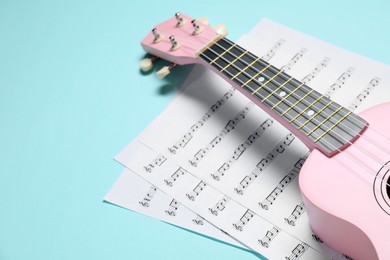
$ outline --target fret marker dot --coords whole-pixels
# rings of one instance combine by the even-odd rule
[[[310,116],[314,115],[314,111],[312,110],[310,110],[306,113]]]
[[[280,97],[284,97],[286,94],[286,92],[285,91],[281,91],[279,94]]]
[[[266,79],[263,77],[259,77],[258,80],[260,82],[262,82]]]

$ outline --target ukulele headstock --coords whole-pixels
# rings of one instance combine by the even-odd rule
[[[227,32],[226,28],[219,24],[215,30],[208,25],[207,19],[200,19],[196,20],[183,14],[176,13],[175,16],[155,26],[151,31],[141,42],[141,44],[145,51],[152,55],[151,57],[144,59],[140,62],[140,66],[143,71],[149,71],[152,67],[152,62],[157,58],[161,58],[172,63],[171,65],[165,67],[156,74],[161,78],[167,75],[172,68],[177,64],[179,65],[197,63],[196,52],[220,35],[220,37],[225,36]]]

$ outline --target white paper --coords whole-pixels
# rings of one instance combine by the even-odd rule
[[[116,159],[128,168],[173,198],[217,227],[225,231],[250,248],[269,258],[276,259],[288,257],[304,259],[320,259],[328,257],[344,257],[338,253],[330,250],[323,251],[325,247],[312,232],[309,226],[297,183],[297,168],[308,151],[304,145],[276,122],[210,71],[197,67],[186,83],[187,87],[155,121],[133,142],[120,153]],[[389,67],[345,51],[279,25],[264,19],[251,33],[242,38],[241,45],[286,71],[291,75],[303,81],[311,87],[329,96],[337,102],[357,111],[385,101],[389,101],[389,88],[384,87],[389,84]],[[275,148],[280,144],[284,146],[279,149]]]

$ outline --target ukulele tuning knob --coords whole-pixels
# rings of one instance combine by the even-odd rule
[[[167,76],[170,72],[176,65],[177,64],[173,63],[168,66],[165,66],[158,71],[156,72],[156,76],[160,79],[162,79]]]
[[[153,61],[157,59],[157,57],[153,56],[149,57],[148,57],[141,60],[139,64],[141,70],[145,72],[150,71],[148,70],[152,69],[153,65]]]
[[[158,32],[157,28],[153,28],[152,31],[152,35],[153,33],[154,38],[153,42],[156,43],[160,42],[163,38],[161,34]]]
[[[178,11],[175,15],[177,21],[176,26],[179,27],[180,27],[186,24],[186,21]]]
[[[203,31],[203,27],[200,26],[197,20],[192,20],[191,24],[192,23],[194,29],[193,34],[194,35],[196,35],[202,32]]]
[[[205,25],[209,25],[210,24],[208,18],[204,17],[201,17],[197,19],[197,21]]]
[[[171,45],[171,51],[174,51],[180,48],[180,45],[173,35],[169,37],[169,38]]]
[[[216,28],[214,28],[217,34],[224,37],[228,34],[228,30],[226,26],[223,24],[219,24],[214,27]]]

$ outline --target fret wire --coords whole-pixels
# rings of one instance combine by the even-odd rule
[[[347,117],[352,114],[352,111],[350,111],[347,113],[341,118],[335,123],[337,124],[335,124],[327,130],[314,140],[315,143],[319,141],[322,138],[334,128],[342,121]]]
[[[267,63],[258,58],[252,62],[248,66],[247,65],[245,69],[249,67],[250,67],[250,65],[255,63],[255,62],[259,61],[262,63],[268,64]],[[289,96],[295,92],[297,90],[301,87],[302,87],[302,85],[306,88],[310,89],[302,83],[293,91],[293,93],[290,93]],[[356,120],[357,122],[361,124],[362,123],[361,119],[359,122],[358,119],[359,118],[348,118],[348,122],[349,121],[352,119]],[[233,77],[233,78],[237,77],[243,71],[239,71],[241,72],[234,76]],[[286,99],[283,99],[279,101],[277,105],[284,101]],[[304,96],[308,96],[308,94],[311,94],[312,90],[309,91],[311,92],[307,94]],[[241,48],[243,47],[238,46],[237,48],[239,48],[243,50],[245,50]],[[253,56],[253,54],[249,53],[249,55]],[[272,70],[276,70],[272,67],[271,68]],[[354,125],[359,126],[357,125],[351,121]],[[276,107],[274,104],[273,109]],[[251,78],[252,80],[255,76]],[[293,105],[294,107],[297,103]],[[292,108],[291,106],[289,110]],[[283,73],[282,75],[284,76]],[[217,45],[219,45],[218,43]],[[256,57],[255,55],[254,57]],[[269,67],[268,65],[267,67]],[[259,72],[258,74],[260,74]],[[277,82],[276,80],[275,82]],[[280,84],[279,82],[278,84]],[[330,121],[332,121],[331,119]],[[280,75],[280,72],[279,73]],[[247,85],[247,82],[246,83]],[[318,130],[318,127],[317,128]]]
[[[240,55],[236,57],[238,58],[236,58],[222,69],[221,72],[222,72],[234,63],[240,58],[248,52],[249,51],[246,51],[244,52]]]
[[[306,106],[306,108],[300,111],[301,112],[297,114],[294,118],[290,120],[290,123],[296,119],[296,118],[300,116],[307,110],[312,106],[318,102],[323,96],[321,94],[315,101],[310,104],[308,105],[310,106]],[[296,103],[298,103],[303,99],[301,99]]]
[[[262,98],[262,102],[263,102],[271,96],[273,95],[280,89],[288,83],[294,78],[292,77],[289,78],[289,79],[282,84],[276,89],[269,94],[268,96],[263,99]]]
[[[293,104],[294,105],[289,106],[288,110],[284,111],[281,115],[282,116],[285,114],[294,107],[302,100],[312,93],[314,91],[313,89],[311,90],[297,101]],[[305,84],[303,83],[301,83],[299,87],[298,87],[287,95],[277,103],[271,108],[273,109],[285,100],[291,95],[295,92],[303,85]]]
[[[309,93],[308,93],[291,107],[286,111],[281,115],[283,115],[287,112],[294,108],[295,108],[296,104],[303,100],[302,99],[307,97],[307,96],[313,92],[313,90],[310,90]],[[285,99],[280,100],[276,105],[280,104],[282,102],[286,99],[292,94],[293,94],[302,87],[303,83],[302,83],[298,86],[299,87],[293,90],[289,95],[285,97]],[[260,73],[258,73],[249,80],[246,83],[247,85],[249,81],[250,81],[255,77],[256,77],[263,71],[260,71]],[[264,99],[265,98],[260,95],[256,95],[259,97]],[[255,63],[257,60],[256,58],[251,64]],[[269,82],[274,78],[277,76],[276,74],[275,76],[270,79]],[[280,86],[280,88],[282,87],[288,82],[284,82],[286,83],[282,84],[283,86]],[[282,72],[283,71],[278,71],[278,75]],[[242,70],[241,69],[240,73],[244,71],[246,69]],[[239,74],[239,73],[235,75],[236,78]],[[276,70],[272,67],[271,66],[272,70]],[[280,84],[276,80],[275,82],[279,84]],[[274,104],[273,109],[276,107]],[[303,116],[307,119],[309,119],[305,117],[307,116]],[[249,67],[251,66],[247,66],[245,67]],[[264,63],[266,62],[261,62]],[[285,76],[284,74],[283,76]],[[243,85],[242,87],[244,87]],[[269,65],[268,66],[269,68]],[[263,70],[264,72],[264,69]]]
[[[337,113],[342,109],[341,105],[339,108],[334,111],[330,116],[329,114],[327,118],[326,118],[319,124],[313,129],[310,132],[305,135],[309,136],[310,135],[322,125]]]
[[[257,60],[261,62],[264,65],[262,66],[268,65],[268,63],[250,52],[249,51],[249,56],[250,54],[253,58],[257,58]],[[229,42],[230,44],[234,44],[234,42],[226,38],[224,38],[222,39],[226,42]],[[245,50],[245,49],[238,45],[235,47],[242,49],[240,50]]]
[[[259,91],[261,89],[265,86],[276,77],[283,71],[281,69],[279,72],[269,79],[263,84],[252,93],[252,95]]]
[[[231,79],[232,80],[234,79],[247,69],[250,67],[259,60],[261,59],[259,58],[256,59],[245,67],[242,71],[241,69],[240,72],[233,76]]]
[[[300,102],[296,102],[295,104],[286,111],[284,112],[287,112],[291,110],[292,109],[296,109],[295,105]],[[299,88],[294,89],[294,90],[289,96],[301,88],[303,84],[301,84],[297,87]],[[314,91],[312,90],[311,90],[299,101],[303,101],[301,100],[306,97]],[[283,87],[286,83],[291,80],[292,77],[289,77],[291,78],[287,80],[287,82],[283,83],[281,87],[280,85],[279,88]],[[276,75],[270,79],[269,82],[274,78],[278,75]],[[264,98],[260,95],[256,95],[260,98]],[[259,75],[254,75],[256,76],[251,77],[251,79],[252,79]],[[308,119],[305,114],[304,118],[307,120]],[[279,71],[278,74],[279,76],[282,71]],[[256,62],[256,60],[255,59],[252,63]],[[282,103],[279,100],[278,104]],[[279,84],[281,84],[277,82],[278,81],[274,81],[276,82]],[[242,72],[243,70],[239,71]],[[234,75],[237,76],[238,74]],[[274,105],[273,110],[275,107]],[[250,66],[245,66],[248,67]],[[256,73],[259,74],[261,73]],[[280,100],[283,101],[285,100]],[[278,112],[281,113],[283,112]],[[228,63],[227,61],[226,63]],[[267,82],[266,84],[268,84]],[[269,103],[268,101],[267,103]]]
[[[209,63],[212,64],[213,63],[226,53],[235,46],[236,46],[236,43],[234,44],[227,49],[223,50],[225,51],[223,52],[216,57],[216,58]]]
[[[344,144],[344,142],[340,142],[341,141],[337,138],[333,136],[334,135],[330,133],[330,134],[333,138],[342,144]],[[315,129],[317,129],[322,126],[325,122],[330,119],[331,117],[326,120],[326,121],[324,119],[324,122]],[[302,83],[292,92],[294,92],[300,88],[304,83]],[[315,90],[311,89],[305,96],[307,96],[313,92]],[[339,123],[336,123],[336,125],[332,125],[332,129]],[[337,112],[339,111],[334,111],[336,112],[331,115],[333,115]],[[294,107],[290,107],[290,109],[295,107],[293,106]],[[331,131],[330,130],[328,131],[327,132],[327,133]],[[337,135],[340,135],[336,133],[334,133]],[[352,136],[350,133],[349,135],[352,137]],[[346,140],[348,141],[348,139],[343,139]],[[318,138],[318,141],[320,138],[322,137]],[[253,61],[255,62],[258,60]],[[345,130],[342,131],[346,132]],[[346,117],[347,116],[343,117],[346,118]],[[291,92],[290,94],[292,94]],[[279,101],[278,103],[280,103]],[[332,121],[331,119],[330,121]],[[207,59],[207,56],[206,57]]]
[[[306,125],[308,123],[315,117],[317,116],[323,111],[331,104],[334,102],[332,100],[329,102],[321,109],[308,119],[305,123],[300,126],[299,125],[299,129],[300,129]]]
[[[358,123],[360,126],[363,122],[363,126],[367,124],[366,123],[364,120],[359,120],[359,118],[351,118],[354,119],[356,121],[355,123],[351,121],[350,122],[358,126],[356,123]],[[235,43],[224,37],[222,40],[231,44]],[[259,61],[265,64],[267,64],[268,63],[262,60],[263,59],[258,58]],[[302,83],[297,88],[303,87],[308,87]],[[238,45],[236,47],[242,50],[246,50],[245,49]],[[253,56],[254,58],[258,57],[249,52],[249,55]],[[277,104],[277,105],[281,103],[281,101],[280,100]],[[275,108],[275,104],[274,106],[270,109],[274,109]],[[286,95],[285,99],[287,97]]]
[[[270,64],[269,64],[260,71],[253,76],[246,82],[240,87],[244,87],[246,85],[255,78],[257,77],[265,71],[272,65]]]

